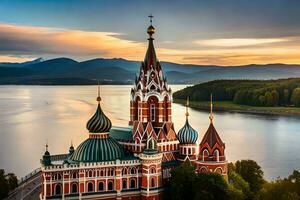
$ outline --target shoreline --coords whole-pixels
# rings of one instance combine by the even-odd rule
[[[285,116],[296,117],[300,117],[300,108],[294,107],[259,107],[243,105],[234,104],[233,102],[227,101],[222,102],[218,101],[220,102],[214,102],[214,110],[216,111],[227,112],[238,113],[247,114],[268,115]],[[189,103],[189,107],[195,109],[205,111],[209,111],[210,109],[210,102],[206,102],[190,101]],[[182,104],[180,105],[185,105],[186,100],[180,99],[174,99],[173,103]]]

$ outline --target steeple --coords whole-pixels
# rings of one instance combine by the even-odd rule
[[[211,93],[210,100],[210,113],[209,120],[210,118],[210,123],[213,123],[213,104],[212,95]]]
[[[147,70],[153,68],[158,68],[158,72],[160,70],[160,66],[157,59],[155,50],[153,42],[154,39],[153,36],[156,30],[155,29],[153,25],[152,26],[152,22],[153,16],[151,15],[149,16],[150,20],[150,25],[147,29],[147,32],[149,36],[148,41],[148,48],[145,56],[144,63],[146,69],[143,70]]]
[[[48,150],[48,142],[47,140],[45,147],[45,152],[43,156],[42,163],[44,166],[48,166],[51,165],[51,158],[50,154]]]

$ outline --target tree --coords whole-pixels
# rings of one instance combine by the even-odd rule
[[[283,100],[285,105],[288,105],[290,102],[290,93],[289,89],[284,89],[283,94]]]
[[[279,92],[278,94],[277,90],[273,90],[271,91],[272,99],[272,106],[277,106],[279,103]]]
[[[295,106],[299,107],[300,105],[300,88],[298,87],[299,88],[295,88],[292,93],[291,97],[291,101]]]
[[[194,184],[196,181],[196,176],[194,167],[192,166],[188,163],[185,163],[181,165],[172,170],[171,171],[171,177],[169,182],[167,186],[167,190],[165,195],[167,196],[167,200],[169,198],[173,200],[192,199],[194,199],[194,190],[195,185]]]
[[[0,169],[0,199],[5,199],[3,198],[7,197],[8,193],[13,190],[18,186],[18,182],[17,178],[13,173],[5,174],[5,171],[2,169]]]
[[[250,190],[253,194],[257,194],[261,189],[265,181],[264,182],[263,176],[263,172],[261,169],[261,168],[255,161],[251,160],[240,160],[242,161],[237,161],[235,164],[235,170],[245,181],[249,183]]]

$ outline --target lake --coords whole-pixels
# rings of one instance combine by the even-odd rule
[[[48,140],[50,154],[67,153],[71,140],[76,148],[82,141],[88,137],[88,132],[85,127],[88,120],[94,113],[96,109],[97,86],[0,86],[0,168],[4,168],[8,172],[13,172],[20,177],[25,175],[40,166],[40,160],[45,150],[45,144]],[[226,144],[226,156],[230,162],[242,159],[252,159],[256,161],[262,166],[266,179],[273,179],[279,176],[286,176],[295,169],[300,170],[300,118],[296,117],[245,114],[226,112],[215,112],[214,117],[214,124],[221,137]],[[131,86],[108,86],[101,86],[102,108],[115,126],[127,126],[129,118],[129,96]],[[190,109],[190,123],[198,132],[201,140],[209,125],[208,112]],[[185,121],[185,108],[181,105],[173,104],[173,120],[177,132],[182,127]],[[180,85],[175,85],[171,87],[175,91],[186,86]]]

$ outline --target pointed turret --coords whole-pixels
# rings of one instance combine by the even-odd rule
[[[213,107],[212,96],[211,94],[210,107],[210,117],[209,115],[210,124],[200,144],[199,149],[199,157],[196,163],[197,169],[199,173],[206,173],[211,172],[221,174],[227,177],[227,161],[225,155],[225,143],[222,141],[213,124]]]

